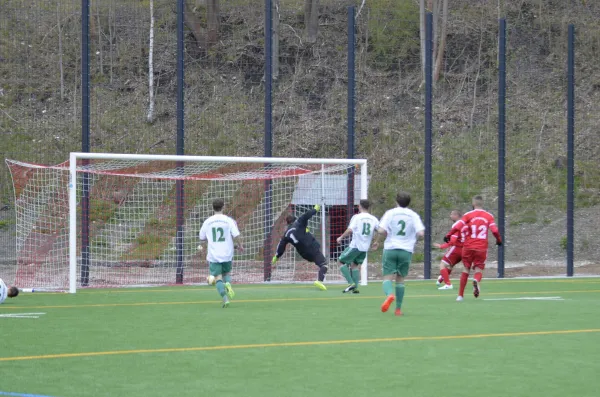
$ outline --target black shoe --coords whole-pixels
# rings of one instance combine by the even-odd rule
[[[343,291],[343,293],[347,293],[355,290],[356,288],[357,287],[353,284],[351,284],[347,286]]]
[[[358,294],[361,292],[357,289],[355,289],[351,292],[354,294]]]

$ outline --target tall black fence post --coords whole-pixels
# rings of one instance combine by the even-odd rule
[[[264,157],[272,157],[272,96],[273,74],[273,5],[272,0],[265,0],[265,72],[264,76],[265,84],[264,113]],[[264,253],[264,281],[270,281],[272,269],[271,263],[272,247],[272,228],[273,224],[272,203],[272,186],[271,181],[267,179],[264,186],[265,194],[265,204],[264,245],[263,249]],[[270,166],[266,163],[265,166]]]
[[[176,155],[184,155],[184,70],[184,17],[185,7],[184,0],[177,0],[177,89],[176,113],[177,121]],[[176,183],[176,278],[176,284],[183,284],[184,262],[184,211],[185,205],[184,180],[177,180]],[[182,175],[183,173],[184,162],[177,162],[177,168]]]
[[[90,0],[82,0],[81,21],[82,36],[81,59],[82,108],[82,128],[81,132],[82,148],[82,152],[90,152],[90,71],[89,54],[90,32]],[[81,285],[86,287],[89,283],[89,271],[90,257],[89,234],[89,193],[90,189],[89,182],[89,174],[84,172],[82,176],[81,189],[82,189],[81,206],[81,255],[82,259],[81,268]],[[90,160],[83,160],[85,166]]]
[[[568,78],[567,111],[568,124],[567,129],[567,276],[572,277],[574,274],[574,220],[575,192],[574,169],[574,150],[575,118],[575,27],[572,23],[568,28]]]
[[[348,38],[347,49],[348,74],[347,97],[347,157],[351,159],[355,158],[355,47],[355,6],[348,6],[347,34]],[[347,221],[349,222],[354,213],[355,173],[354,167],[351,167],[348,172],[347,195]]]
[[[497,222],[499,231],[505,242],[507,241],[505,235],[505,150],[506,104],[506,18],[499,19],[499,36],[498,79],[499,77],[498,86],[498,217]],[[498,247],[498,254],[497,258],[498,262],[498,278],[504,278],[505,262],[504,245]]]
[[[424,153],[425,157],[424,172],[424,220],[425,226],[424,253],[424,279],[431,279],[431,241],[432,209],[432,106],[433,82],[433,14],[429,11],[426,16],[426,31],[425,50],[426,54],[425,63],[425,142]]]

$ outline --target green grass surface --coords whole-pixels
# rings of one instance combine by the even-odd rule
[[[379,282],[362,288],[360,295],[342,295],[342,286],[331,285],[326,293],[304,285],[236,286],[236,298],[230,309],[222,309],[214,287],[104,290],[85,290],[75,294],[25,294],[0,306],[0,314],[36,312],[45,314],[38,319],[0,317],[0,391],[56,396],[409,396],[523,396],[534,397],[597,396],[600,344],[600,279],[548,280],[484,280],[482,295],[477,301],[469,293],[462,304],[455,302],[455,291],[437,291],[431,282],[408,282],[403,317],[395,317],[392,311],[382,314],[379,307],[383,299]],[[511,298],[561,296],[562,301],[508,300],[486,300]]]

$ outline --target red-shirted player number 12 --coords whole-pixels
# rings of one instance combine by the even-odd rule
[[[479,234],[477,234],[477,226],[475,225],[471,225],[472,233],[471,238],[476,239],[474,238],[481,239],[487,239],[487,234],[486,236],[487,228],[485,225],[479,226]]]

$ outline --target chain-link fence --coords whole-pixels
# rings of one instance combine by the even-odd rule
[[[565,274],[567,142],[566,93],[567,24],[576,23],[575,254],[577,273],[595,273],[598,262],[599,150],[595,140],[600,90],[598,55],[600,46],[599,5],[590,3],[503,2],[499,5],[457,0],[427,2],[433,4],[433,33],[432,240],[438,243],[451,224],[448,213],[453,209],[468,211],[472,195],[483,194],[487,208],[497,214],[498,138],[498,18],[507,18],[506,233],[506,276]],[[341,0],[272,0],[272,119],[273,155],[281,157],[346,157],[348,121],[348,6],[355,6],[355,156],[369,158],[370,194],[378,217],[391,206],[397,189],[412,193],[412,207],[422,214],[425,206],[424,173],[425,88],[423,70],[423,25],[418,2],[410,0],[345,1]],[[90,97],[90,143],[92,152],[175,153],[177,129],[177,2],[162,0],[143,1],[91,0],[89,21]],[[58,163],[67,159],[69,152],[81,149],[81,2],[72,0],[30,1],[5,0],[0,7],[0,125],[2,157],[41,163]],[[265,149],[265,1],[259,0],[218,1],[188,0],[184,8],[185,154],[262,156]],[[14,201],[8,168],[0,169],[0,253],[7,263],[14,263]],[[490,275],[495,275],[495,249],[490,250]],[[431,258],[434,273],[442,253],[435,250]],[[423,259],[422,244],[415,257],[417,263]]]

